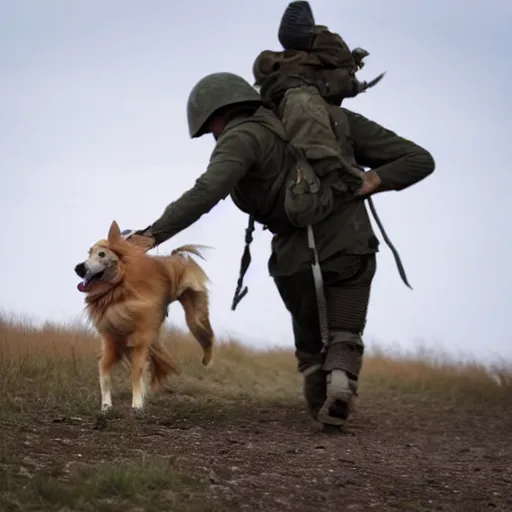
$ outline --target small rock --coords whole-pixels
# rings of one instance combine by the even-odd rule
[[[350,485],[354,485],[355,483],[356,482],[352,479],[348,478],[339,482],[338,485],[340,487],[344,487]]]
[[[208,476],[208,478],[211,484],[218,484],[220,483],[220,479],[217,476],[213,470],[211,470]]]

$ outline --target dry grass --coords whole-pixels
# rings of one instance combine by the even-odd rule
[[[51,408],[64,413],[89,414],[99,410],[99,392],[97,378],[97,362],[99,355],[99,341],[95,335],[83,327],[46,324],[40,328],[23,321],[0,319],[0,386],[3,391],[0,397],[0,413],[26,412],[36,407],[40,409]],[[265,350],[252,350],[231,340],[219,340],[215,362],[211,369],[205,370],[200,363],[201,352],[197,342],[184,333],[171,329],[166,332],[165,341],[184,373],[170,382],[170,387],[178,396],[201,400],[205,406],[211,403],[227,405],[237,400],[265,402],[292,402],[300,400],[300,378],[297,374],[292,350],[277,349]],[[478,399],[495,400],[510,400],[512,384],[512,373],[505,363],[499,367],[487,368],[475,362],[463,363],[451,360],[445,354],[435,355],[424,352],[413,354],[397,354],[391,357],[378,350],[367,352],[362,373],[362,393],[394,392],[407,393],[420,393],[453,401]],[[119,367],[114,375],[114,396],[129,393],[129,383],[125,368]]]
[[[47,325],[40,328],[24,323],[0,321],[0,386],[4,391],[0,397],[0,412],[27,412],[35,407],[40,409],[51,408],[64,413],[85,414],[97,411],[99,407],[99,395],[97,362],[99,355],[99,339],[83,327]],[[213,368],[206,370],[200,363],[201,351],[197,342],[181,332],[170,329],[165,334],[165,342],[183,371],[182,376],[171,379],[169,388],[183,398],[196,397],[207,404],[211,400],[227,405],[234,400],[269,401],[297,399],[299,392],[299,378],[296,372],[292,353],[284,350],[253,351],[229,340],[220,340]],[[120,365],[114,370],[113,399],[120,393],[125,395],[130,392],[129,379],[125,368]]]
[[[92,413],[99,408],[99,392],[97,378],[97,362],[99,355],[99,341],[95,335],[83,327],[46,324],[42,327],[35,327],[26,322],[0,320],[0,386],[3,391],[0,397],[0,412],[23,412],[34,406],[82,414]],[[165,333],[165,342],[181,366],[183,375],[171,381],[170,388],[182,397],[200,398],[206,405],[210,402],[228,404],[236,400],[247,400],[264,402],[300,400],[300,379],[297,373],[292,350],[274,349],[262,351],[253,350],[230,340],[219,340],[214,366],[206,371],[200,364],[201,353],[198,343],[182,332],[170,329]],[[452,361],[444,355],[433,355],[426,352],[413,354],[400,354],[390,357],[377,349],[367,353],[362,374],[363,392],[397,391],[403,393],[420,393],[454,401],[468,399],[504,400],[509,398],[512,385],[511,373],[505,362],[501,367],[487,368],[476,363],[463,363]],[[125,368],[119,367],[114,376],[114,393],[129,393],[129,384]]]
[[[512,403],[512,366],[509,362],[503,361],[487,365],[470,360],[459,360],[442,353],[433,353],[423,348],[411,353],[397,353],[392,356],[378,349],[372,351],[370,356],[365,359],[362,375],[366,389],[394,391],[398,394],[409,393],[420,394],[426,399],[436,398],[457,403],[479,401],[505,402]]]

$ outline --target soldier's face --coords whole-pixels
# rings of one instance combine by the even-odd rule
[[[209,130],[212,134],[216,141],[224,129],[226,124],[224,119],[221,116],[212,118],[209,124]]]

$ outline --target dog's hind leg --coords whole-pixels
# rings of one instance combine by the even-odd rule
[[[101,395],[101,407],[104,412],[108,410],[112,407],[111,390],[112,392],[111,379],[111,372],[112,368],[118,360],[119,356],[114,341],[105,337],[102,340],[102,355],[98,363],[99,375],[99,380]]]
[[[205,367],[211,365],[213,358],[214,335],[209,318],[209,305],[207,291],[197,291],[190,289],[186,289],[178,299],[184,309],[186,322],[191,332],[203,349],[203,356],[202,363]]]

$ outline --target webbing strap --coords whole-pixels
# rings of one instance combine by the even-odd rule
[[[329,343],[330,337],[328,320],[326,298],[325,298],[323,278],[319,260],[312,226],[308,224],[307,229],[308,245],[312,256],[311,265],[314,280],[316,295],[321,337],[324,348],[325,349]]]
[[[253,240],[252,232],[253,233],[255,228],[254,226],[255,221],[253,216],[249,216],[248,225],[246,229],[245,240],[245,246],[241,261],[240,271],[236,289],[232,303],[231,310],[234,311],[239,303],[248,293],[248,289],[247,285],[242,291],[243,279],[251,262],[250,245]]]
[[[323,278],[320,265],[312,226],[308,225],[307,229],[308,243],[312,258],[311,266],[314,278],[322,340],[325,347],[330,339],[326,302],[323,283]],[[245,240],[245,246],[241,262],[240,271],[236,289],[232,303],[231,310],[234,311],[239,303],[248,293],[248,286],[242,289],[244,277],[252,260],[250,252],[250,245],[253,240],[253,236],[255,220],[253,216],[249,216],[248,225],[246,229]],[[402,281],[411,289],[412,288],[408,281],[406,273],[399,254],[386,232],[376,210],[371,197],[367,198],[370,208],[370,210],[377,224],[386,244],[390,249],[393,255]]]
[[[323,277],[320,265],[312,226],[308,224],[307,228],[308,244],[312,258],[311,265],[315,286],[321,337],[323,343],[324,351],[330,341],[330,336],[327,307],[324,288]],[[368,200],[372,214],[379,228],[386,243],[392,252],[400,275],[403,281],[408,287],[412,289],[408,281],[399,253],[389,238],[381,222],[370,196]]]
[[[372,198],[368,197],[367,199],[370,207],[371,212],[377,224],[385,242],[390,249],[394,257],[396,265],[398,269],[401,278],[405,285],[412,289],[412,288],[408,281],[404,267],[401,260],[400,255],[388,236],[380,219],[375,208]]]

